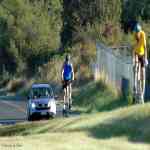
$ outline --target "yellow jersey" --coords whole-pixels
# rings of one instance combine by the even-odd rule
[[[138,31],[140,32],[136,33],[135,34],[136,43],[134,49],[135,53],[141,56],[145,54],[146,40],[146,36],[144,31]]]

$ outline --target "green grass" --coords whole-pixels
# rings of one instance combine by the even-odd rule
[[[90,83],[80,89],[81,90],[76,91],[74,102],[79,109],[87,113],[84,113],[75,117],[63,118],[58,118],[47,121],[40,121],[27,123],[22,123],[10,126],[0,126],[0,150],[15,147],[15,150],[24,150],[28,149],[33,150],[50,150],[48,149],[57,150],[110,150],[149,150],[150,148],[150,104],[148,103],[143,105],[125,106],[126,103],[125,100],[119,98],[111,88],[100,82],[95,83]]]
[[[27,123],[18,124],[14,126],[4,126],[0,127],[0,145],[6,144],[10,145],[14,143],[17,144],[21,144],[22,149],[26,149],[27,147],[32,150],[36,149],[37,144],[40,150],[41,149],[45,150],[49,149],[49,145],[53,150],[57,149],[64,150],[77,150],[75,149],[84,150],[89,150],[93,149],[97,150],[100,148],[103,150],[127,150],[125,149],[134,150],[146,150],[150,149],[150,130],[149,126],[150,122],[150,104],[146,103],[148,104],[143,105],[139,105],[122,108],[112,111],[108,112],[104,112],[87,115],[83,115],[76,117],[72,117],[64,119],[63,118],[46,121],[39,122]]]
[[[118,95],[115,89],[113,89],[113,87],[106,85],[103,81],[99,81],[95,83],[89,83],[86,85],[77,90],[74,95],[74,105],[79,108],[85,111],[82,112],[89,112],[87,113],[96,112],[109,111],[119,107],[123,107],[123,106],[127,105],[127,100],[123,99],[122,97]]]

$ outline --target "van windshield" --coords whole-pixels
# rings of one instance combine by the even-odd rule
[[[40,87],[36,88],[32,88],[30,94],[31,98],[35,99],[38,98],[48,98],[53,96],[52,91],[50,88],[42,87],[38,88]]]

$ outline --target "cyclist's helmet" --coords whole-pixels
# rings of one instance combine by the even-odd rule
[[[134,25],[133,32],[140,32],[141,30],[142,29],[140,24],[138,23],[137,23]]]
[[[139,21],[134,20],[130,20],[127,25],[127,28],[131,30],[131,32],[137,32],[141,31],[141,27],[139,23],[137,22]]]

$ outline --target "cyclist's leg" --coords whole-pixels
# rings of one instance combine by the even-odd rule
[[[135,60],[136,58],[135,63],[135,69],[134,84],[134,94],[135,102],[137,103],[141,103],[141,98],[142,100],[141,95],[142,91],[141,93],[142,90],[141,85],[141,60],[139,56],[137,54],[136,57]]]
[[[64,91],[64,109],[66,109],[66,105],[67,97],[67,88],[65,86]]]
[[[69,82],[67,85],[67,107],[69,104]]]
[[[72,103],[72,83],[70,81],[69,88],[69,109],[71,109]]]
[[[143,92],[144,88],[143,89],[144,84],[143,79],[144,79],[144,75],[143,72],[144,74],[143,70],[144,72],[143,66],[144,68],[144,63],[141,57],[139,57],[138,68],[138,81],[137,85],[138,95],[138,101],[136,102],[140,103],[144,103],[144,96]]]
[[[134,90],[133,88],[134,92],[134,98],[135,96],[135,99],[138,92],[138,88],[137,90],[138,84],[137,86],[138,82],[138,57],[136,54],[135,59],[135,63],[133,73],[134,71]]]
[[[64,103],[63,110],[66,110],[67,105],[68,101],[68,83],[65,79],[63,87],[64,91]]]
[[[144,99],[145,87],[145,67],[143,63],[141,66],[141,93],[142,103],[144,103]]]
[[[143,92],[142,88],[143,90],[142,86],[143,82],[142,81],[142,74],[141,76],[142,72],[142,64],[141,60],[139,60],[138,67],[138,88],[137,86],[138,92],[138,103],[143,103],[143,97],[142,90]]]
[[[66,88],[66,95],[65,108],[64,114],[67,118],[68,116],[69,111],[68,113],[69,105],[69,88],[68,83],[67,81]]]
[[[136,98],[135,102],[138,103],[139,103],[139,99],[140,95],[139,92],[140,94],[140,67],[139,60],[136,65],[137,68],[136,73],[136,88],[135,86],[136,90],[135,96]]]
[[[138,82],[137,85],[138,83],[137,91],[138,89],[138,94],[142,93],[141,92],[141,62],[139,60],[138,65]]]
[[[142,82],[142,92],[144,95],[145,89],[145,67],[142,67],[141,72],[142,70],[142,76],[141,74]]]

